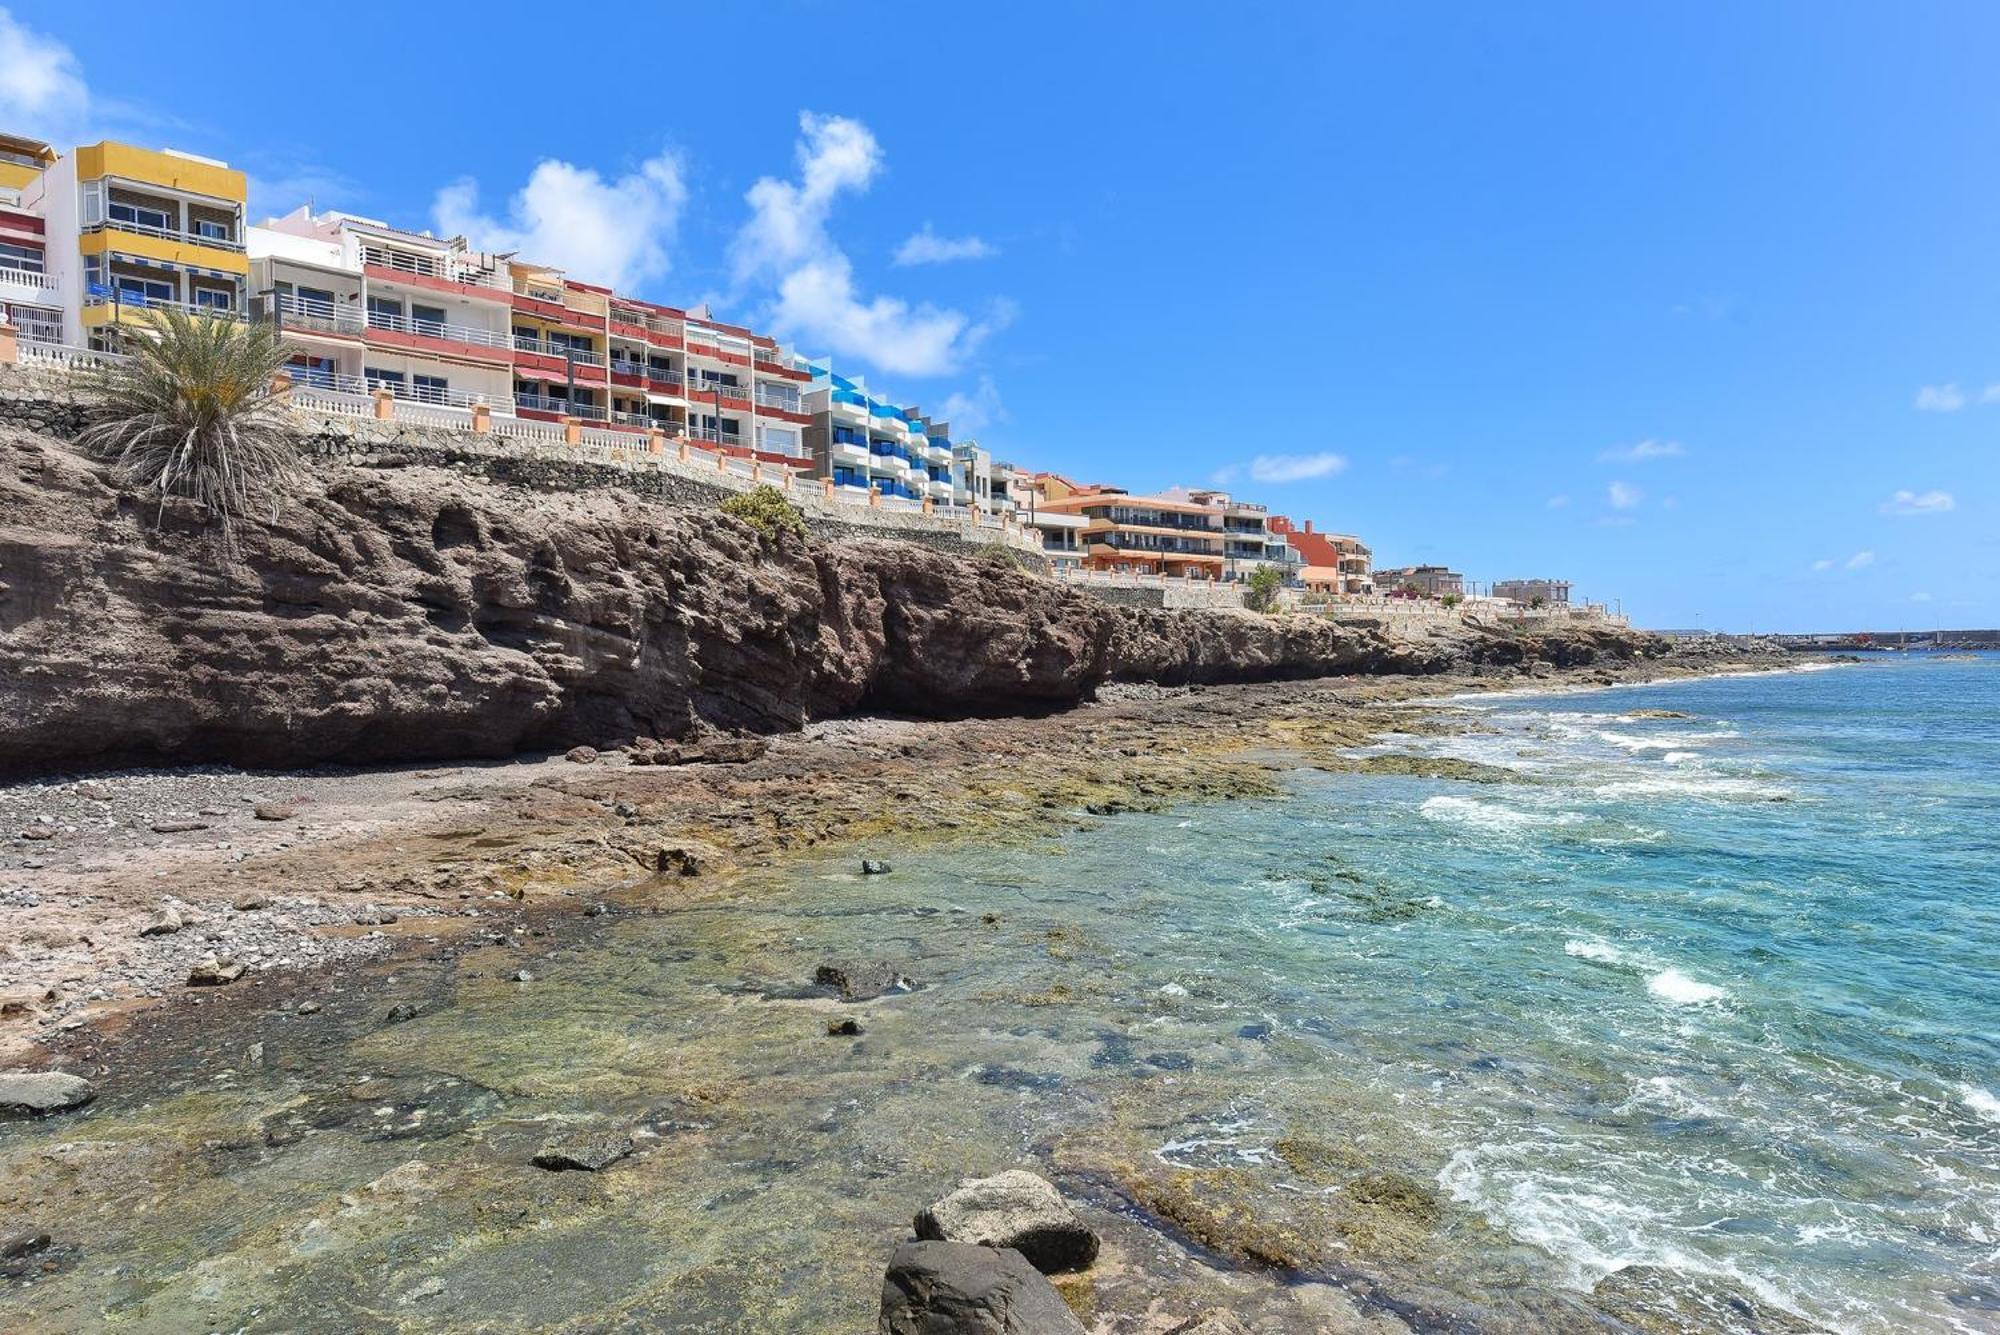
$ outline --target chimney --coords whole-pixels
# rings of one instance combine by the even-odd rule
[[[1313,533],[1313,521],[1307,519],[1304,523],[1304,533],[1309,535]]]

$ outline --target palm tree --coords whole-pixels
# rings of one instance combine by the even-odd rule
[[[227,543],[233,521],[258,502],[275,501],[298,469],[298,456],[279,415],[273,380],[289,356],[271,327],[163,308],[153,311],[154,332],[127,340],[124,359],[100,374],[95,387],[100,395],[78,444],[108,461],[122,481],[161,494],[195,501],[217,514]]]

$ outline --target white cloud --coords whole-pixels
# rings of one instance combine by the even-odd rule
[[[1817,572],[1823,572],[1832,569],[1835,563],[1832,559],[1823,559],[1814,560],[1811,569]]]
[[[1571,502],[1571,496],[1561,495],[1551,496],[1546,503],[1548,509],[1558,509],[1567,507]]]
[[[1614,509],[1629,510],[1637,507],[1643,498],[1643,492],[1638,488],[1622,481],[1614,481],[1607,487],[1607,500]]]
[[[1936,385],[1927,385],[1920,388],[1915,396],[1914,407],[1921,411],[1952,412],[1965,407],[1966,395],[1955,382]]]
[[[1269,484],[1281,484],[1330,477],[1344,471],[1348,460],[1336,453],[1323,451],[1304,455],[1258,455],[1249,463],[1249,475],[1253,481]]]
[[[973,392],[955,391],[946,398],[939,415],[949,423],[955,438],[977,433],[988,427],[1008,420],[1008,416],[992,376],[981,375]]]
[[[759,179],[745,195],[752,213],[731,245],[732,272],[737,285],[768,284],[775,290],[767,319],[778,334],[820,347],[837,356],[852,356],[890,373],[930,376],[953,374],[991,333],[1012,320],[1012,304],[1000,302],[981,320],[959,311],[884,295],[865,298],[858,291],[852,263],[827,232],[827,220],[839,195],[866,191],[882,169],[882,151],[870,130],[856,119],[801,112],[797,180]]]
[[[1648,439],[1627,445],[1616,446],[1602,452],[1598,457],[1600,462],[1643,462],[1662,458],[1679,457],[1685,454],[1685,447],[1678,442]]]
[[[1955,509],[1955,499],[1950,493],[1940,490],[1932,490],[1921,493],[1902,488],[1880,507],[1882,513],[1897,516],[1918,516],[1945,513]]]
[[[2000,401],[2000,383],[1986,385],[1979,396],[1982,404],[1991,404]]]
[[[673,152],[662,152],[627,174],[607,182],[597,171],[550,158],[539,162],[509,204],[505,221],[478,210],[478,184],[466,178],[439,190],[433,205],[434,222],[445,232],[462,234],[478,249],[519,253],[523,260],[559,267],[576,280],[630,290],[665,275],[671,268],[670,252],[688,194],[681,159]]]
[[[1862,550],[1857,552],[1846,561],[1845,568],[1849,570],[1857,570],[1865,568],[1874,564],[1876,558],[1873,550]]]
[[[1928,592],[1919,591],[1912,594],[1910,600],[1917,603],[1927,603],[1933,600],[1933,596]]]
[[[988,258],[999,253],[997,248],[976,235],[953,238],[937,236],[928,221],[921,230],[905,239],[894,252],[893,261],[898,267]]]
[[[11,132],[44,139],[64,152],[85,137],[92,110],[91,96],[78,61],[66,45],[19,24],[8,10],[0,7],[0,125]]]

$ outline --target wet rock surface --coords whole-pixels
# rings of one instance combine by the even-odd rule
[[[97,1092],[91,1082],[83,1077],[61,1072],[0,1072],[0,1117],[21,1117],[40,1116],[79,1108],[93,1100]]]
[[[1083,1335],[1085,1329],[1046,1278],[1018,1252],[950,1242],[920,1241],[901,1244],[895,1252],[884,1279],[878,1329],[881,1335]]]
[[[919,1238],[1017,1250],[1039,1270],[1049,1273],[1087,1268],[1098,1254],[1099,1240],[1050,1182],[1032,1173],[1014,1169],[988,1178],[969,1180],[916,1215],[913,1228]]]
[[[630,1135],[622,1131],[596,1130],[572,1133],[552,1140],[535,1153],[532,1161],[536,1167],[551,1171],[571,1171],[598,1172],[629,1156],[634,1151],[634,1143]]]

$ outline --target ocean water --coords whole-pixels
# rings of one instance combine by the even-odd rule
[[[1851,1330],[2000,1330],[2000,655],[1971,658],[1886,657],[1851,666],[1572,694],[1458,701],[1481,718],[1472,735],[1392,741],[1379,749],[1441,755],[1506,768],[1527,781],[1477,785],[1393,778],[1310,783],[1274,844],[1329,850],[1423,908],[1403,922],[1334,927],[1319,988],[1366,1031],[1385,1084],[1426,1103],[1452,1145],[1438,1184],[1498,1228],[1539,1249],[1581,1290],[1632,1267],[1730,1279],[1775,1306],[1831,1328]],[[1307,882],[1275,888],[1296,915],[1325,900]],[[1431,1055],[1459,1045],[1496,1058],[1470,1071]],[[1691,718],[1633,718],[1633,710],[1676,710]]]
[[[1051,1174],[1108,1233],[1094,1300],[1111,1313],[1236,1307],[1266,1332],[1352,1328],[1315,1316],[1313,1278],[1342,1284],[1372,1316],[1426,1330],[1827,1330],[2000,1331],[2000,660],[1910,656],[1818,670],[1442,703],[1469,731],[1388,739],[1373,750],[1475,763],[1491,782],[1293,769],[1286,797],[1117,816],[1052,842],[883,848],[896,873],[862,878],[847,854],[708,889],[621,891],[620,912],[551,933],[523,986],[515,944],[397,965],[393,976],[309,993],[327,1005],[310,1020],[268,1003],[121,1049],[87,1116],[0,1127],[0,1206],[53,1221],[59,1265],[0,1291],[0,1329],[646,1329],[871,1331],[884,1261],[915,1210],[962,1176],[1026,1164]],[[1201,1222],[1216,1199],[1237,1219],[1284,1221],[1317,1257],[1300,1277],[1229,1267],[1229,1237]],[[546,1174],[527,1163],[551,1132],[582,1125],[638,1128],[639,1154],[601,1174]],[[815,966],[827,960],[888,960],[920,987],[852,1008],[810,993]],[[1397,1213],[1409,1193],[1355,1190],[1388,1174],[1430,1195],[1436,1212]],[[834,1014],[859,1018],[861,1038],[828,1037]],[[422,1013],[383,1025],[397,999]]]

